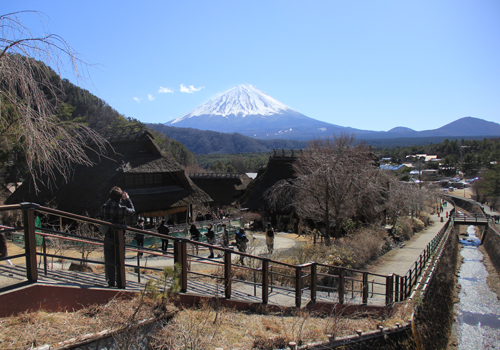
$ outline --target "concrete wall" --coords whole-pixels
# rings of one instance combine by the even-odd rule
[[[482,240],[484,248],[488,255],[498,274],[500,274],[500,234],[493,229],[493,228],[488,226],[488,228],[484,230]]]

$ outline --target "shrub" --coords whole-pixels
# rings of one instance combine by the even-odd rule
[[[398,218],[395,225],[394,224],[393,233],[394,238],[401,240],[409,240],[413,234],[413,230],[411,222],[411,219],[402,217]]]
[[[412,224],[413,230],[414,232],[418,232],[424,229],[425,227],[425,225],[423,221],[417,218],[413,218],[412,220]]]

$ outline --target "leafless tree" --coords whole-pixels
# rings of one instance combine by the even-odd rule
[[[101,154],[105,151],[106,141],[93,130],[84,125],[73,122],[62,122],[56,117],[57,99],[61,87],[56,85],[51,79],[51,67],[59,73],[66,66],[64,61],[68,60],[71,68],[78,76],[87,65],[61,36],[53,34],[36,35],[21,20],[26,16],[36,16],[43,27],[47,29],[47,16],[35,11],[22,11],[0,15],[0,136],[4,149],[12,149],[17,146],[23,150],[30,173],[34,180],[41,180],[47,185],[53,181],[59,171],[66,179],[74,165],[79,164],[90,166],[92,162],[85,151],[92,147]],[[49,100],[48,96],[55,98],[55,102]]]
[[[344,219],[355,217],[371,218],[377,213],[383,195],[386,190],[386,180],[376,164],[369,148],[363,144],[354,145],[354,136],[342,135],[334,138],[333,142],[329,139],[312,141],[307,149],[294,164],[296,178],[286,181],[282,181],[273,186],[267,193],[268,198],[274,203],[288,200],[299,216],[319,222],[323,222],[325,226],[325,237],[328,245],[330,237],[339,237]]]

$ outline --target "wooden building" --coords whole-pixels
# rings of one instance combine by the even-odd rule
[[[202,204],[212,202],[212,198],[194,184],[186,174],[184,168],[173,159],[165,156],[153,141],[153,137],[148,131],[124,128],[105,135],[110,145],[106,156],[90,155],[95,164],[91,167],[77,166],[74,171],[72,177],[65,182],[60,178],[56,188],[49,188],[39,184],[39,192],[36,192],[32,181],[27,180],[7,199],[6,204],[25,202],[33,202],[77,214],[98,217],[102,205],[109,197],[109,191],[114,186],[118,186],[129,193],[138,215],[147,218],[170,218],[176,223],[186,222],[191,215],[191,208],[193,204]]]
[[[253,180],[245,174],[223,173],[190,173],[189,178],[200,188],[210,196],[213,200],[212,204],[218,206],[222,206],[234,204],[245,192],[249,183]]]

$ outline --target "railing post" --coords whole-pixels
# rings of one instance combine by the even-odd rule
[[[394,299],[393,298],[393,274],[391,274],[386,277],[386,306],[388,306],[392,304]]]
[[[297,308],[300,308],[301,306],[302,283],[302,269],[301,265],[296,267],[295,286],[295,303]]]
[[[362,281],[362,304],[365,305],[367,304],[368,296],[368,274],[367,272],[363,272]]]
[[[399,292],[400,288],[400,276],[398,275],[394,275],[395,283],[395,289],[394,293],[395,297],[395,302],[401,301],[400,300]]]
[[[224,282],[225,298],[230,300],[231,296],[232,274],[231,268],[232,269],[231,259],[232,259],[231,255],[231,251],[227,248],[224,252]]]
[[[188,270],[187,259],[187,241],[183,239],[180,243],[180,251],[179,253],[181,269],[180,278],[180,284],[181,290],[179,290],[183,293],[187,292],[187,274]]]
[[[117,279],[117,287],[121,289],[125,289],[126,285],[125,257],[125,248],[124,235],[125,231],[122,229],[116,229],[114,234],[115,244],[115,265],[117,273],[116,277]]]
[[[339,302],[340,304],[344,304],[344,298],[345,286],[344,269],[340,267],[339,272],[338,291]]]
[[[44,257],[44,273],[46,277],[48,273],[47,261],[46,250],[46,238],[47,237],[43,236],[42,241],[42,246]]]
[[[36,282],[38,279],[38,277],[36,251],[35,222],[34,209],[23,209],[24,223],[24,235],[25,245],[26,261],[27,279],[32,282]]]
[[[262,303],[266,305],[268,304],[269,288],[269,260],[267,259],[263,259],[262,262]]]
[[[313,262],[311,265],[311,275],[310,288],[311,302],[316,303],[317,287],[317,263]]]

